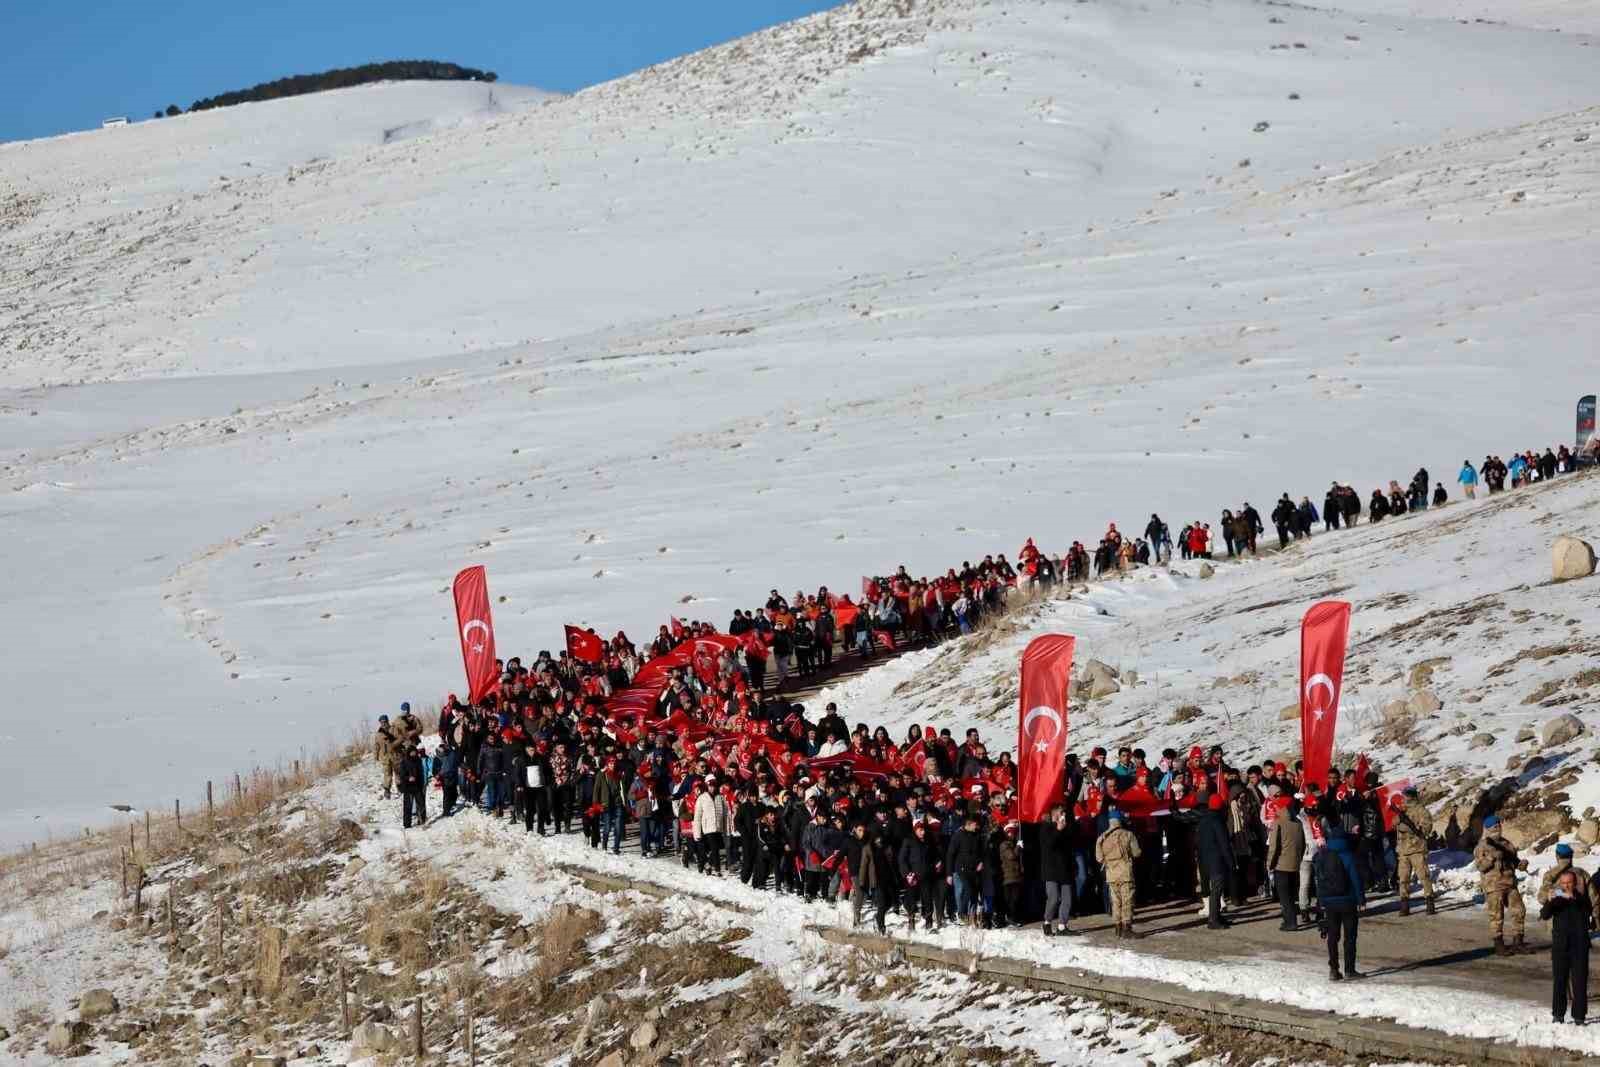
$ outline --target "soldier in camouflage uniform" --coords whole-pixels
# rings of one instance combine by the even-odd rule
[[[382,790],[383,799],[390,799],[399,755],[398,748],[401,740],[392,729],[387,715],[380,715],[379,722],[373,741],[373,759],[382,766],[384,774]]]
[[[1113,810],[1108,817],[1109,827],[1095,842],[1095,860],[1102,866],[1111,902],[1117,938],[1137,938],[1133,925],[1135,890],[1134,863],[1141,855],[1141,847],[1135,834],[1124,826],[1122,814]]]
[[[1489,914],[1490,929],[1496,954],[1503,956],[1515,955],[1525,950],[1524,934],[1525,908],[1517,883],[1517,872],[1528,864],[1503,837],[1498,816],[1490,816],[1483,821],[1483,832],[1473,854],[1474,863],[1481,875],[1481,887]],[[1514,939],[1509,946],[1504,939],[1504,921],[1507,914],[1511,917]]]
[[[1406,804],[1417,799],[1418,793],[1415,788],[1407,788],[1401,796],[1391,800],[1396,816],[1395,823],[1397,866],[1397,890],[1400,902],[1399,912],[1403,917],[1410,914],[1409,896],[1411,877],[1414,872],[1421,885],[1427,914],[1436,914],[1434,890],[1427,861],[1428,835],[1421,825],[1425,818],[1420,811],[1415,817]]]

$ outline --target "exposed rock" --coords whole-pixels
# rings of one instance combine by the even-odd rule
[[[1543,747],[1548,748],[1564,744],[1586,733],[1584,723],[1575,715],[1568,713],[1547,721],[1542,728],[1540,734]]]
[[[1594,573],[1596,568],[1596,558],[1594,550],[1588,543],[1569,535],[1562,535],[1555,540],[1552,549],[1552,576],[1554,581],[1563,581],[1588,577]]]
[[[1289,721],[1298,719],[1301,715],[1301,708],[1298,702],[1287,705],[1281,709],[1278,714],[1279,721]]]
[[[1469,749],[1475,750],[1490,747],[1496,740],[1493,734],[1487,733],[1479,733],[1474,736],[1469,744]]]
[[[1085,667],[1085,672],[1092,677],[1096,675],[1106,675],[1114,679],[1118,679],[1122,676],[1119,670],[1097,659],[1090,659]]]
[[[613,1051],[598,1062],[595,1067],[625,1067],[625,1061],[621,1051]]]
[[[1129,686],[1133,686],[1138,684],[1139,676],[1137,671],[1133,670],[1127,670],[1122,673],[1122,681]]]
[[[352,858],[346,866],[346,872],[351,875],[357,874],[367,866],[367,861],[357,856]]]
[[[86,1023],[72,1021],[62,1021],[53,1025],[47,1033],[45,1040],[46,1050],[55,1055],[61,1056],[88,1037],[90,1029]]]
[[[1515,737],[1516,743],[1526,743],[1534,740],[1537,736],[1533,723],[1527,723],[1521,727]]]
[[[249,1067],[287,1067],[287,1058],[282,1056],[269,1055],[267,1056],[254,1056],[249,1061]]]
[[[1086,696],[1093,699],[1103,698],[1120,691],[1119,672],[1101,661],[1092,659],[1086,664],[1084,671],[1084,683],[1086,687]]]
[[[363,1022],[354,1028],[351,1038],[351,1052],[356,1058],[393,1051],[399,1047],[399,1042],[395,1035],[388,1027],[376,1022]]]
[[[1385,724],[1392,724],[1416,718],[1410,704],[1407,700],[1396,699],[1386,702],[1381,709],[1381,714]]]
[[[1174,711],[1171,722],[1175,724],[1189,722],[1202,716],[1203,712],[1199,706],[1193,705],[1184,705],[1179,707]]]
[[[1209,562],[1202,562],[1199,567],[1198,572],[1198,577],[1202,579],[1209,579],[1213,577],[1215,573],[1214,567]]]
[[[1525,848],[1552,834],[1559,834],[1567,829],[1569,822],[1568,817],[1558,810],[1542,810],[1522,813],[1504,818],[1502,822],[1502,830],[1508,842],[1518,849]]]
[[[247,857],[244,850],[234,845],[223,845],[212,851],[211,860],[214,865],[219,867],[230,866],[236,866],[243,863]]]
[[[1592,846],[1600,842],[1600,821],[1590,817],[1584,819],[1579,823],[1576,833],[1578,840],[1587,845]]]
[[[90,1022],[118,1012],[120,1006],[115,996],[109,989],[95,988],[86,991],[80,996],[79,1007],[80,1018],[86,1022]]]
[[[1436,695],[1429,690],[1424,689],[1414,693],[1408,698],[1407,703],[1414,718],[1422,718],[1437,712],[1443,707],[1442,703]]]
[[[654,1045],[658,1037],[658,1031],[654,1022],[646,1021],[640,1024],[632,1033],[629,1040],[631,1047],[638,1051],[642,1051]]]

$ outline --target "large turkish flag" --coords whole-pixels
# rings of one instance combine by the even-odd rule
[[[1314,605],[1303,618],[1301,640],[1300,702],[1304,768],[1303,781],[1326,789],[1333,747],[1347,643],[1351,604],[1340,601],[1323,601]]]
[[[1062,802],[1064,793],[1068,698],[1075,638],[1067,635],[1044,635],[1030,642],[1021,657],[1019,731],[1017,748],[1019,821],[1040,822],[1050,808]]]
[[[484,566],[464,568],[454,579],[453,590],[470,703],[477,703],[484,696],[498,689],[500,681],[497,669],[493,626]]]

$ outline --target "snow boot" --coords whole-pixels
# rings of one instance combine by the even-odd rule
[[[1342,981],[1343,977],[1338,967],[1330,965],[1330,981],[1334,982],[1338,982]]]
[[[1136,940],[1141,938],[1145,935],[1136,931],[1132,923],[1130,922],[1124,924],[1124,938],[1131,940]]]
[[[1042,929],[1044,936],[1049,937],[1055,936],[1055,932],[1050,922],[1046,922],[1042,924]]]
[[[1435,899],[1431,894],[1425,898],[1425,913],[1431,916],[1437,914],[1435,902]]]
[[[1505,942],[1502,936],[1496,936],[1493,940],[1493,951],[1496,956],[1505,957],[1513,954]]]
[[[1119,922],[1115,924],[1115,937],[1118,939],[1124,939],[1126,935],[1125,932],[1125,924]]]
[[[1515,938],[1514,941],[1509,947],[1508,955],[1517,955],[1534,954],[1536,951],[1533,947],[1525,943],[1524,934],[1518,933]]]
[[[1403,917],[1409,916],[1410,912],[1410,908],[1409,897],[1401,897],[1399,907],[1399,915]]]

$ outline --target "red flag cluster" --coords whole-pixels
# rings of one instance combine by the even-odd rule
[[[1068,694],[1075,638],[1067,635],[1047,635],[1034,639],[1024,650],[1021,661],[1019,728],[1016,762],[1018,768],[1019,818],[1025,822],[1039,822],[1053,805],[1061,802],[1064,792]]]

